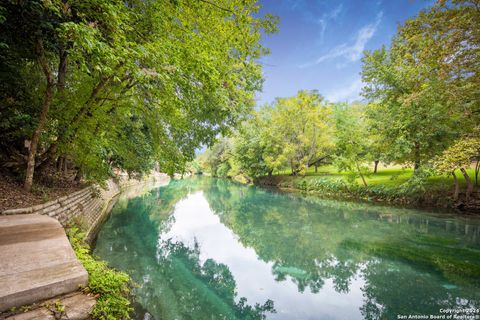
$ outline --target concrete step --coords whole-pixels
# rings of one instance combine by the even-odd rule
[[[38,230],[58,229],[62,229],[62,227],[58,221],[54,219],[47,216],[34,214],[23,214],[19,215],[10,215],[0,216],[0,235],[5,235],[14,234],[20,232],[24,232]]]
[[[32,214],[23,215],[0,216],[0,312],[15,306],[20,306],[74,291],[87,284],[88,276],[86,271],[77,259],[72,249],[63,229],[56,219],[45,216]]]
[[[95,298],[93,296],[80,293],[75,293],[46,301],[37,308],[29,312],[8,316],[4,319],[9,320],[54,320],[58,319],[67,320],[81,320],[90,319],[90,314],[96,302]],[[64,313],[59,313],[55,305],[60,305],[64,307]]]
[[[40,268],[56,265],[60,263],[73,262],[77,261],[75,254],[71,248],[69,241],[68,241],[62,228],[55,230],[48,230],[14,234],[8,239],[3,239],[0,235],[0,276],[27,271],[34,270]],[[15,240],[20,241],[24,241],[28,240],[28,242],[12,242]],[[37,237],[38,241],[29,241],[33,239]]]

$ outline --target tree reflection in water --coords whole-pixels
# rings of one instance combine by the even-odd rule
[[[265,319],[267,313],[275,313],[273,301],[268,300],[263,304],[250,305],[245,297],[237,297],[235,280],[226,265],[208,259],[202,263],[199,258],[200,248],[197,244],[191,248],[180,242],[175,242],[170,239],[163,241],[159,240],[159,231],[166,229],[172,224],[171,217],[163,214],[163,210],[172,210],[175,203],[187,194],[179,190],[162,193],[162,201],[157,201],[158,192],[154,191],[142,198],[128,201],[115,208],[114,217],[106,223],[98,240],[95,253],[105,258],[112,266],[127,271],[138,285],[135,291],[137,302],[145,310],[156,319]],[[152,221],[148,214],[154,207],[162,219]],[[143,315],[135,315],[141,319]],[[135,219],[130,218],[135,214]]]
[[[400,209],[348,202],[324,200],[266,191],[259,188],[240,186],[228,181],[208,178],[196,178],[183,181],[176,181],[140,199],[135,199],[118,208],[102,230],[96,252],[117,267],[130,273],[141,286],[137,291],[139,302],[158,319],[259,319],[267,317],[282,319],[282,310],[312,295],[335,292],[345,299],[345,308],[359,302],[359,317],[367,319],[393,319],[398,314],[438,314],[440,308],[457,307],[479,307],[480,295],[480,223],[478,219],[447,216],[439,217],[420,211]],[[230,266],[210,258],[199,259],[203,249],[196,241],[194,245],[163,238],[176,223],[174,213],[178,202],[199,189],[208,202],[209,208],[222,224],[234,233],[237,241],[243,248],[252,248],[258,260],[269,266],[273,280],[280,284],[294,283],[300,295],[291,296],[292,304],[286,305],[273,290],[271,299],[262,304],[249,305],[244,298],[237,297],[238,283]],[[323,300],[304,312],[313,319],[327,308],[328,302]],[[352,290],[360,286],[363,297],[352,296]],[[274,301],[278,314],[274,314]]]

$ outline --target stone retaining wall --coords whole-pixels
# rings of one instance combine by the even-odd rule
[[[43,204],[25,208],[11,209],[3,210],[0,214],[4,215],[23,214],[40,214],[47,215],[56,219],[65,227],[68,222],[73,221],[80,223],[87,228],[87,236],[90,241],[94,237],[98,228],[115,203],[118,196],[121,192],[131,189],[142,189],[143,185],[149,188],[166,183],[170,180],[167,175],[157,173],[144,180],[127,179],[126,177],[120,178],[118,184],[112,180],[107,180],[107,185],[105,189],[93,186],[90,186],[71,194]]]

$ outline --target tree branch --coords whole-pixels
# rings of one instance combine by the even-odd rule
[[[219,9],[224,11],[229,12],[235,15],[235,12],[233,10],[226,8],[220,6],[207,0],[200,0],[200,2],[206,3],[211,5]]]

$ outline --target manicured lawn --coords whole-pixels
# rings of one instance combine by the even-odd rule
[[[397,186],[402,184],[408,180],[413,174],[413,168],[406,168],[399,166],[388,166],[386,167],[379,163],[377,173],[373,174],[373,167],[372,172],[365,177],[368,185],[374,185]],[[350,172],[340,172],[332,165],[325,165],[327,166],[318,167],[318,173],[312,166],[306,174],[306,177],[316,177],[320,176],[324,177],[341,178],[348,180],[351,177],[355,175]],[[454,185],[452,176],[440,175],[428,177],[429,184],[431,183],[432,187],[439,188],[448,188]],[[465,179],[461,173],[457,170],[457,176],[461,185],[466,185]],[[277,175],[289,175],[291,171],[286,169],[275,173]],[[474,180],[474,169],[467,169],[468,172],[473,182]],[[358,176],[355,181],[360,184],[362,183],[361,179]]]

